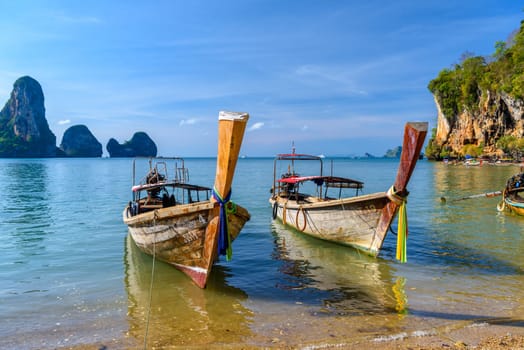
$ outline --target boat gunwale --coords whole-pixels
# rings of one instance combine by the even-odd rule
[[[524,209],[524,199],[521,201],[514,200],[516,199],[512,197],[505,197],[504,201],[505,199],[506,204],[510,206],[519,208]]]
[[[132,216],[128,216],[129,206],[125,207],[123,215],[124,217],[124,221],[127,225],[131,225],[143,222],[147,222],[155,220],[159,220],[178,217],[187,215],[191,212],[208,211],[214,208],[217,204],[209,200],[210,201],[197,202],[186,204],[180,204],[175,206],[160,208],[145,212]]]
[[[302,200],[298,202],[294,199],[280,196],[271,197],[270,202],[274,203],[276,202],[280,204],[285,205],[287,209],[294,208],[312,209],[328,207],[332,206],[345,205],[355,204],[360,202],[371,201],[377,200],[383,198],[388,198],[387,193],[385,192],[374,192],[376,193],[366,194],[351,197],[347,197],[336,199],[329,199],[321,200],[313,202],[307,202]],[[303,195],[307,198],[314,198],[318,199],[318,197],[309,195]]]

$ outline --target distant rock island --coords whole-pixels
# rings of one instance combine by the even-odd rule
[[[136,157],[140,156],[149,157],[153,157],[157,155],[157,148],[155,144],[151,138],[144,132],[136,132],[130,140],[120,144],[113,138],[110,139],[106,147],[107,150],[111,157]]]
[[[0,157],[55,157],[57,153],[56,141],[56,137],[51,131],[45,116],[44,97],[42,89],[39,83],[31,77],[26,76],[20,78],[15,82],[9,99],[4,107],[0,112]]]
[[[67,129],[64,133],[60,149],[66,157],[102,157],[102,145],[93,135],[85,125],[76,125]]]
[[[101,144],[85,125],[76,125],[69,128],[65,131],[59,149],[56,145],[56,137],[50,129],[45,116],[44,95],[40,84],[33,77],[25,76],[20,78],[15,82],[9,99],[0,113],[0,158],[80,157],[101,157],[103,152]],[[121,145],[115,140],[111,138],[106,147],[111,157],[157,156],[157,148],[152,139],[144,132],[136,132],[131,140]]]
[[[387,150],[386,155],[385,153],[384,158],[400,158],[402,151],[402,147],[400,146],[395,147],[397,148]]]

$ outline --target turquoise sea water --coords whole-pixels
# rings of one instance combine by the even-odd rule
[[[273,159],[239,159],[233,187],[232,199],[247,208],[252,217],[234,244],[232,262],[220,261],[214,268],[206,290],[197,289],[184,275],[168,265],[156,261],[138,251],[129,238],[121,216],[122,210],[131,197],[131,159],[1,159],[0,165],[0,349],[50,349],[86,344],[106,345],[110,348],[181,346],[224,347],[259,346],[263,347],[344,345],[363,339],[383,340],[403,334],[407,336],[445,332],[446,327],[458,327],[488,321],[522,324],[524,312],[524,218],[496,211],[500,197],[475,199],[452,202],[454,198],[502,189],[507,178],[519,171],[518,167],[483,166],[479,167],[449,166],[424,160],[419,162],[409,186],[408,210],[409,232],[407,265],[395,261],[395,236],[389,233],[379,258],[373,259],[353,250],[302,236],[272,222],[268,199],[273,173]],[[398,169],[394,160],[338,160],[334,164],[335,174],[365,181],[364,193],[388,190]],[[211,186],[214,178],[215,159],[186,159],[191,182]],[[440,197],[448,198],[447,204],[441,204]]]

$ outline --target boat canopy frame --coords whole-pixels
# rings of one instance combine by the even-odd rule
[[[185,167],[183,158],[179,157],[136,157],[133,161],[133,183],[132,187],[133,197],[133,202],[137,203],[145,197],[157,197],[160,191],[172,199],[164,204],[164,207],[180,204],[188,204],[205,200],[210,200],[212,189],[208,187],[191,184],[189,182],[189,170]],[[149,170],[147,174],[139,180],[137,185],[136,178],[136,169],[137,163],[140,159],[149,161]],[[172,176],[169,175],[170,165],[173,165],[172,172]],[[176,192],[180,195],[175,196]],[[182,195],[177,191],[180,190]]]
[[[514,175],[508,179],[506,184],[506,188],[511,191],[524,191],[524,173],[521,173]]]
[[[289,154],[279,154],[274,158],[273,177],[273,186],[271,190],[273,197],[282,197],[295,198],[298,202],[301,197],[299,190],[301,185],[310,181],[314,183],[317,187],[317,197],[320,199],[331,199],[328,196],[328,190],[331,188],[338,188],[338,198],[342,198],[342,189],[356,189],[355,197],[359,195],[359,191],[364,187],[364,183],[360,181],[342,177],[328,176],[323,175],[323,161],[322,157],[308,154],[298,154],[293,152]],[[295,161],[319,161],[319,175],[309,176],[301,176],[294,171]],[[283,161],[289,161],[288,172],[282,175],[278,179],[277,172],[277,165]]]

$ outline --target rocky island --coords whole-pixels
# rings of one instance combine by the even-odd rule
[[[0,112],[0,157],[55,157],[57,153],[56,141],[56,137],[52,132],[45,117],[44,97],[42,89],[39,83],[35,79],[25,76],[20,78],[15,82],[9,99],[4,107]]]
[[[59,150],[63,151],[64,155],[70,157],[102,157],[102,145],[93,135],[85,125],[76,125],[67,129],[64,133],[61,145]]]
[[[426,155],[431,159],[460,158],[468,154],[472,156],[505,157],[520,158],[524,152],[524,21],[519,30],[512,34],[506,42],[498,42],[495,46],[495,52],[492,57],[465,55],[460,63],[452,69],[445,69],[427,86],[433,95],[437,109],[437,125],[425,151]]]
[[[106,147],[107,150],[111,157],[155,157],[157,154],[157,148],[155,144],[151,138],[144,132],[136,132],[130,140],[120,144],[113,138],[110,139]]]
[[[17,158],[66,157],[102,157],[102,145],[85,125],[75,125],[65,131],[59,149],[56,145],[56,137],[50,129],[45,115],[44,96],[41,85],[33,77],[25,76],[20,78],[15,82],[9,99],[0,113],[0,158]],[[144,132],[136,132],[131,141],[127,141],[122,145],[112,138],[106,148],[112,157],[156,156],[157,148],[152,139]]]

